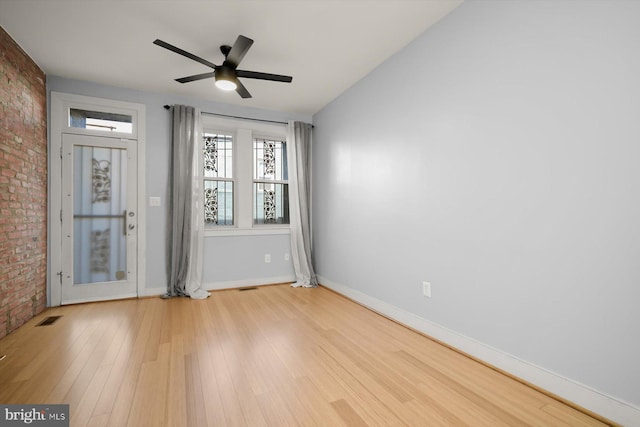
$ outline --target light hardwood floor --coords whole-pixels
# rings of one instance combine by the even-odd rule
[[[592,426],[605,424],[404,327],[382,317],[325,288],[295,290],[284,284],[244,291],[234,290],[214,292],[208,300],[146,298],[52,308],[0,341],[0,384],[0,403],[69,403],[71,426],[301,426],[305,425],[394,426]],[[63,315],[51,326],[35,326],[46,316]]]

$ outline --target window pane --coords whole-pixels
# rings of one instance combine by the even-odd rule
[[[220,225],[233,225],[233,182],[229,181],[205,180],[204,184],[205,200],[205,225],[211,226]]]
[[[122,280],[126,275],[126,239],[127,153],[124,149],[81,146],[74,146],[73,183],[74,192],[73,207],[74,284],[87,284]]]
[[[288,184],[280,184],[256,182],[254,185],[254,224],[289,224],[289,209],[288,188]]]
[[[287,161],[286,144],[284,141],[280,141],[265,139],[254,139],[254,180],[266,180],[285,181],[288,179],[287,172]]]
[[[233,164],[232,158],[233,154],[233,139],[231,135],[211,134],[206,133],[203,138],[204,176],[208,178],[232,178],[233,174],[232,168]]]
[[[69,126],[75,128],[79,128],[95,130],[107,132],[116,132],[132,134],[132,117],[131,115],[102,112],[78,109],[71,108],[69,111]]]

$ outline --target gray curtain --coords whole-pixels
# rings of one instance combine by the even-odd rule
[[[288,126],[287,151],[289,174],[289,196],[292,258],[296,280],[292,287],[316,287],[318,283],[314,271],[312,263],[311,204],[311,162],[312,140],[312,125],[306,123],[290,121]]]
[[[189,274],[191,247],[192,210],[193,204],[192,196],[193,162],[194,149],[197,143],[196,138],[196,112],[193,106],[173,105],[172,110],[172,138],[169,183],[169,195],[170,217],[168,223],[169,246],[168,251],[168,280],[166,297],[181,296],[187,296],[187,278]]]

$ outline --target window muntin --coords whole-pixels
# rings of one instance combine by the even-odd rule
[[[203,154],[204,220],[206,226],[234,225],[234,184],[233,161],[233,136],[220,133],[210,133],[204,132],[202,144]]]
[[[289,224],[288,170],[287,165],[286,142],[282,140],[265,138],[253,138],[253,223],[257,225],[268,224]]]

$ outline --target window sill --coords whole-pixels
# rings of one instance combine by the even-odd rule
[[[290,227],[270,227],[265,227],[245,228],[227,227],[216,229],[205,229],[204,233],[204,237],[212,237],[235,236],[260,235],[279,235],[290,234]]]

